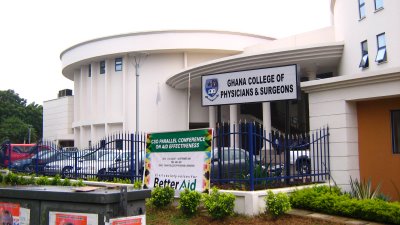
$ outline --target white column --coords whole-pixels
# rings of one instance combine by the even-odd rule
[[[263,127],[266,132],[266,133],[268,136],[270,132],[271,134],[271,115],[270,102],[264,102],[263,104],[262,102],[263,118]]]
[[[209,106],[209,127],[214,129],[214,133],[215,132],[216,124],[216,117],[215,112],[216,114],[215,106]]]
[[[265,131],[266,138],[269,139],[271,131],[272,131],[271,126],[271,111],[270,102],[264,102],[262,103],[263,121],[263,128]],[[263,161],[267,162],[270,160],[268,156],[270,155],[269,152],[272,149],[269,149],[269,143],[266,143],[266,145],[261,151],[261,156]]]
[[[239,129],[237,128],[238,120],[238,106],[236,105],[230,105],[230,120],[229,118],[230,124],[230,131],[232,132],[234,132]],[[231,138],[231,142],[230,140],[231,147],[238,147],[239,145],[239,139],[238,135],[236,135],[232,134],[230,138]]]

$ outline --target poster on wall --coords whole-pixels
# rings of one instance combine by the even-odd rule
[[[208,192],[210,184],[210,169],[213,129],[200,129],[195,130],[173,132],[151,133],[147,135],[146,146],[145,172],[144,181],[144,188],[164,187],[168,186],[174,189],[176,194],[185,189],[194,190],[201,192]]]
[[[111,219],[110,218],[109,225],[146,225],[145,215],[141,215],[137,216],[127,217]]]
[[[19,225],[20,223],[20,204],[18,203],[12,203],[4,202],[0,202],[0,224],[4,224]]]
[[[67,212],[49,212],[49,225],[98,225],[98,216],[99,215],[95,214],[77,213]]]

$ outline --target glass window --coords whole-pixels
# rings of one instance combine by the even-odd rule
[[[391,112],[391,117],[392,135],[392,145],[393,153],[396,154],[400,154],[400,110],[394,110],[392,111]]]
[[[375,0],[375,10],[378,10],[383,8],[383,0]]]
[[[101,61],[100,64],[100,74],[105,74],[105,68],[106,66],[105,61]]]
[[[122,58],[116,58],[115,61],[115,71],[122,71]]]
[[[89,64],[88,67],[88,77],[91,77],[91,64]]]
[[[362,55],[361,60],[359,67],[362,68],[367,68],[369,67],[368,54],[368,45],[366,40],[362,42],[361,43],[361,51]]]
[[[365,12],[365,0],[359,0],[359,18],[361,19],[366,17]]]
[[[376,59],[375,61],[379,63],[384,62],[387,60],[386,42],[385,39],[385,33],[384,33],[377,35],[377,45],[378,49]]]

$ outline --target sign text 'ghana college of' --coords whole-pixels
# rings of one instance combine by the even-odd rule
[[[297,75],[297,65],[288,65],[284,66],[243,71],[231,72],[227,73],[202,76],[202,105],[207,106],[229,104],[247,103],[254,102],[261,102],[296,99],[298,98],[299,83]]]

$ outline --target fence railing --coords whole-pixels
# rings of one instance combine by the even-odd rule
[[[329,129],[325,128],[306,134],[284,134],[277,132],[267,133],[259,126],[255,126],[252,122],[232,125],[228,124],[224,124],[216,129],[213,140],[214,141],[213,156],[211,168],[211,182],[220,185],[233,185],[237,188],[242,188],[251,190],[282,186],[289,186],[306,183],[320,182],[328,180],[330,172],[329,157]]]
[[[96,144],[81,150],[74,148],[61,148],[51,141],[42,140],[29,152],[30,156],[13,162],[9,165],[9,169],[16,171],[23,172],[34,173],[38,175],[54,175],[59,174],[63,178],[68,178],[75,179],[79,178],[92,180],[112,180],[116,178],[123,179],[129,179],[133,182],[142,179],[143,169],[145,156],[146,140],[145,134],[123,133],[111,135],[100,141]]]
[[[251,190],[275,187],[296,185],[301,183],[322,182],[330,178],[329,149],[329,129],[325,128],[306,134],[285,134],[276,132],[268,133],[260,126],[256,126],[252,123],[242,123],[233,125],[227,124],[218,127],[214,132],[211,166],[211,183],[218,185],[232,185],[236,188]],[[142,179],[146,148],[146,134],[120,133],[105,138],[96,144],[81,150],[74,148],[61,148],[52,142],[43,140],[33,147],[25,154],[25,158],[13,161],[7,166],[12,170],[33,173],[40,175],[52,175],[59,174],[64,178],[70,178],[95,179],[99,180],[128,179],[132,182]]]

